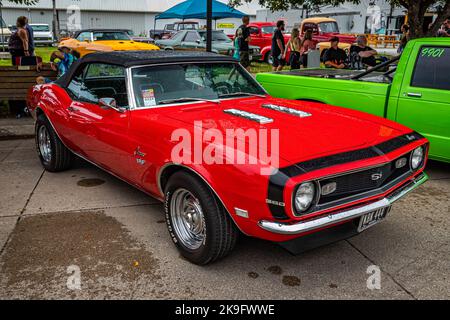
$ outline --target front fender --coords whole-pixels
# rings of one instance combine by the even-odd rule
[[[267,47],[263,47],[261,51],[261,53],[263,57],[264,60],[268,60],[267,59],[266,55],[269,54],[270,54],[271,50],[271,46],[265,46]]]

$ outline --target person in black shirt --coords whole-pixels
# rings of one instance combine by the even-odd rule
[[[366,37],[361,35],[357,37],[357,41],[356,45],[352,45],[350,49],[350,56],[356,58],[360,61],[365,65],[372,67],[374,67],[377,63],[375,56],[377,55],[377,51],[368,46],[367,45],[367,39]]]
[[[285,22],[281,20],[277,22],[277,28],[273,35],[272,40],[271,52],[273,59],[273,71],[281,71],[286,63],[285,58],[285,41],[283,33],[285,29]]]
[[[242,19],[243,24],[239,27],[241,29],[242,35],[238,41],[239,48],[240,60],[241,65],[249,71],[250,71],[250,60],[249,47],[249,43],[251,39],[250,33],[250,29],[248,25],[250,21],[249,16],[244,16]]]
[[[342,69],[346,67],[346,63],[348,59],[348,58],[344,50],[343,50],[338,47],[339,43],[339,38],[337,37],[332,37],[331,40],[330,38],[331,46],[324,54],[323,60],[326,67],[331,68]]]
[[[25,17],[26,21],[26,24],[25,29],[27,30],[29,41],[29,50],[30,56],[34,56],[35,45],[34,42],[34,33],[33,29],[29,24],[28,18]]]

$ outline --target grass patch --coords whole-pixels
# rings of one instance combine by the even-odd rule
[[[47,63],[50,62],[50,57],[52,52],[58,49],[54,47],[36,47],[35,50],[35,55],[38,56],[42,57],[43,61]],[[12,66],[11,59],[3,59],[1,60],[0,61],[0,66]]]
[[[252,62],[251,65],[251,73],[254,74],[265,72],[272,72],[272,67],[270,64],[263,62]],[[286,70],[290,70],[290,68],[289,66],[285,66],[283,70],[288,71]]]

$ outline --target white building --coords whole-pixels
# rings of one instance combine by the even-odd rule
[[[68,21],[74,14],[73,8],[79,7],[80,11],[80,20],[81,28],[108,28],[131,29],[137,34],[148,34],[148,31],[154,27],[155,16],[184,0],[132,0],[128,1],[120,0],[56,0],[60,29],[67,30]],[[31,23],[44,23],[52,25],[52,0],[40,0],[37,4],[29,6],[15,4],[4,0],[3,3],[3,18],[7,25],[14,25],[18,16],[27,16]],[[249,4],[245,4],[237,9],[247,14],[252,18],[256,18],[256,10],[261,9],[256,0]],[[240,23],[240,19],[226,19],[217,21],[220,23],[228,23],[237,27]],[[163,28],[166,23],[170,23],[172,20],[157,20],[156,27]],[[225,32],[233,32],[232,28],[230,28]],[[229,0],[218,0],[227,3]],[[199,22],[206,24],[203,20]]]
[[[358,5],[348,2],[337,7],[329,6],[323,6],[316,9],[318,10],[306,10],[298,9],[286,11],[271,12],[266,9],[257,10],[257,20],[268,21],[272,21],[280,19],[284,19],[291,28],[299,24],[303,18],[310,17],[328,17],[336,19],[340,28],[340,32],[345,33],[386,33],[384,32],[393,33],[398,32],[404,20],[405,14],[405,9],[400,7],[391,7],[389,1],[383,0],[362,0]]]

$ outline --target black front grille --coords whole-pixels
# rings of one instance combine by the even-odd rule
[[[331,183],[336,183],[336,190],[328,195],[322,195],[319,201],[319,205],[327,203],[360,194],[361,193],[381,188],[387,185],[396,179],[410,171],[410,157],[411,153],[410,153],[397,159],[392,162],[379,167],[372,168],[362,171],[325,179],[320,181],[320,185],[323,187]],[[396,162],[401,159],[405,162],[404,167],[396,168]]]

